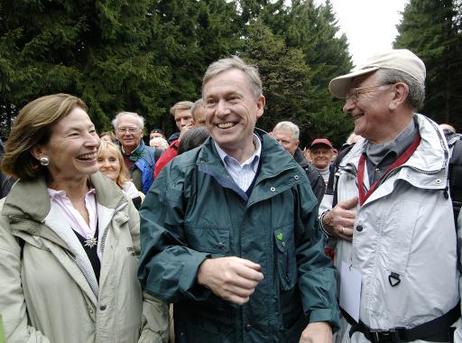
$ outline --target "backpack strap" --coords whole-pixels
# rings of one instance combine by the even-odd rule
[[[449,163],[449,167],[448,176],[450,193],[453,206],[454,217],[456,222],[461,208],[462,200],[462,139],[457,139],[452,146],[452,150],[451,157]]]
[[[25,243],[24,239],[23,239],[20,237],[16,237],[18,243],[20,247],[20,258],[21,262],[23,258],[23,251]]]
[[[337,204],[337,183],[339,175],[338,172],[339,166],[344,157],[348,154],[354,145],[355,144],[351,144],[339,152],[337,157],[330,167],[330,172],[325,194],[333,195],[332,208]]]

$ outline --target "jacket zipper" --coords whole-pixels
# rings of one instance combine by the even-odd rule
[[[105,246],[105,242],[108,234],[109,229],[109,225],[107,225],[104,229],[103,236],[102,234],[100,245],[101,249],[101,253],[103,256]],[[125,207],[128,206],[128,203],[123,201],[125,199],[122,199],[122,200],[115,209],[114,211],[116,211],[113,213],[116,213]]]

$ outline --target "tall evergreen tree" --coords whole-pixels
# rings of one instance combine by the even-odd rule
[[[267,113],[260,124],[268,129],[279,119],[289,118],[300,124],[305,143],[316,136],[325,135],[342,140],[351,126],[340,114],[339,106],[327,93],[327,80],[348,70],[351,65],[344,36],[338,37],[336,24],[330,3],[319,7],[314,6],[312,0],[294,0],[292,4],[283,0],[201,0],[191,1],[169,0],[140,0],[135,2],[94,0],[20,0],[12,1],[0,0],[0,122],[4,127],[25,103],[41,95],[59,92],[68,92],[82,97],[89,104],[90,114],[99,129],[107,129],[114,114],[121,110],[135,111],[145,116],[147,127],[158,126],[168,130],[174,130],[174,124],[168,112],[170,106],[180,100],[196,100],[200,95],[201,78],[208,65],[215,60],[233,54],[242,54],[259,65],[264,79],[268,101]]]
[[[284,39],[274,34],[261,20],[258,20],[249,26],[248,35],[242,55],[249,62],[258,66],[261,76],[264,88],[264,92],[267,102],[264,116],[260,119],[258,126],[269,131],[278,121],[285,120],[290,120],[295,122],[302,126],[308,123],[310,118],[306,116],[306,107],[308,107],[311,73],[309,68],[304,61],[304,56],[301,50],[294,48],[287,48]]]
[[[423,112],[439,123],[444,122],[454,125],[458,130],[462,130],[462,81],[462,57],[461,0],[411,0],[404,10],[402,22],[397,26],[399,34],[394,43],[394,48],[408,48],[422,58],[427,67],[426,90],[426,99]]]
[[[338,146],[342,144],[353,126],[351,120],[344,115],[341,110],[341,102],[331,97],[327,88],[329,80],[336,76],[346,73],[352,68],[351,58],[348,52],[347,40],[345,35],[339,35],[339,29],[329,0],[324,5],[316,6],[313,0],[293,0],[287,15],[286,26],[281,33],[286,38],[287,46],[303,50],[306,64],[311,68],[312,77],[310,81],[311,89],[306,115],[310,118],[309,125],[302,127],[303,138],[308,141],[314,137],[327,136]]]
[[[167,109],[175,102],[183,99],[194,100],[200,95],[200,81],[206,67],[213,60],[237,51],[239,44],[239,32],[234,4],[224,0],[203,0],[188,2],[174,0],[104,1],[72,0],[52,1],[34,0],[0,1],[0,90],[0,108],[4,116],[8,118],[28,101],[41,95],[59,92],[68,92],[82,97],[88,103],[91,117],[99,129],[110,128],[110,120],[117,111],[126,110],[135,111],[146,117],[148,126],[165,126],[174,129]]]
[[[240,46],[240,28],[234,3],[223,0],[204,0],[192,1],[170,0],[159,0],[155,8],[156,24],[153,28],[154,41],[151,48],[155,53],[157,62],[165,67],[169,76],[171,88],[163,100],[167,110],[164,110],[160,119],[163,119],[161,125],[169,131],[176,130],[175,125],[168,112],[168,108],[178,101],[183,100],[194,101],[200,97],[201,79],[208,65],[216,59],[236,53]]]
[[[275,24],[274,23],[281,14],[283,14],[285,0],[237,0],[238,8],[238,12],[240,16],[241,25],[247,25],[251,24],[257,20],[263,21],[263,23],[272,27],[271,23]]]
[[[122,1],[35,1],[16,0],[18,1],[3,1],[1,7],[2,12],[0,48],[0,69],[8,75],[2,86],[9,89],[8,93],[2,96],[2,105],[21,107],[25,103],[41,95],[59,92],[67,92],[83,97],[90,107],[90,114],[98,127],[107,128],[114,112],[125,109],[139,112],[143,114],[157,108],[166,90],[165,74],[154,62],[152,51],[146,49],[151,38],[147,30],[149,18],[147,12],[149,1],[145,0],[129,3]]]
[[[288,15],[287,26],[284,30],[288,46],[298,47],[303,50],[306,58],[306,63],[317,69],[315,79],[320,87],[325,87],[331,78],[349,71],[352,67],[351,58],[348,51],[348,44],[345,34],[339,35],[339,28],[336,21],[331,3],[327,0],[325,4],[318,6],[315,5],[313,0],[294,0]]]

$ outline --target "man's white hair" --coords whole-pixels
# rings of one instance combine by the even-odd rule
[[[280,130],[284,130],[289,131],[291,135],[294,140],[298,140],[299,138],[300,131],[298,126],[295,124],[289,121],[282,121],[278,123],[277,123],[273,130],[274,131]]]
[[[119,112],[115,117],[112,122],[112,124],[114,128],[114,130],[117,130],[119,123],[120,118],[124,116],[131,116],[137,119],[139,126],[140,129],[144,129],[144,118],[136,113],[134,112],[128,112],[122,111],[124,112]]]

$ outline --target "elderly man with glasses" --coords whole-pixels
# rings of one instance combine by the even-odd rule
[[[332,96],[345,99],[343,110],[354,120],[354,133],[363,136],[342,160],[336,173],[336,188],[333,195],[325,195],[320,210],[320,220],[327,235],[336,242],[336,265],[339,275],[340,305],[343,310],[343,319],[338,342],[419,342],[424,341],[447,342],[451,340],[451,325],[459,316],[459,308],[456,230],[447,179],[449,152],[442,132],[432,120],[416,112],[423,106],[426,70],[422,60],[410,51],[404,49],[390,51],[371,57],[364,66],[348,74],[334,78],[328,86]]]
[[[117,138],[120,143],[125,163],[130,172],[130,177],[138,190],[146,194],[148,191],[154,179],[153,172],[156,160],[156,149],[152,147],[145,145],[143,141],[144,118],[136,113],[132,112],[119,112],[112,122]]]

